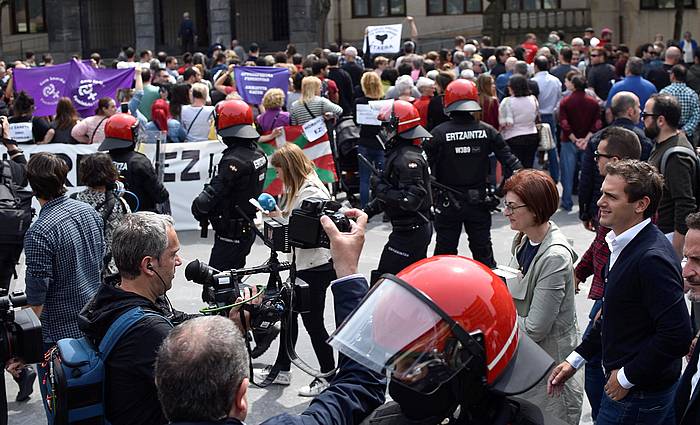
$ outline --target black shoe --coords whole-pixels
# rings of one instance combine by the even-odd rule
[[[37,375],[33,367],[25,367],[22,371],[20,375],[16,380],[19,386],[19,391],[16,397],[16,402],[24,402],[29,400],[30,396],[33,392],[33,386]]]

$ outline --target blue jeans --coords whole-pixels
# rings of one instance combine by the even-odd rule
[[[584,389],[592,410],[592,419],[595,421],[598,415],[604,391],[604,387],[606,382],[602,364],[602,353],[598,351],[591,359],[586,362],[585,369],[585,382]],[[595,317],[602,306],[602,300],[596,300],[592,307],[589,316],[590,321],[584,333],[584,339],[593,326]]]
[[[619,401],[614,401],[604,393],[598,416],[597,415],[596,425],[635,425],[639,424],[644,425],[662,425],[675,424],[674,397],[676,385],[671,385],[667,389],[656,392],[652,392],[640,391],[632,389],[626,397]]]
[[[560,166],[558,154],[556,144],[554,148],[548,151],[549,166],[548,166],[550,175],[555,182],[559,182],[560,178]],[[557,123],[553,114],[540,114],[541,122],[549,124],[552,132],[553,140],[558,140]]]
[[[567,141],[561,141],[561,182],[563,189],[561,200],[561,206],[565,209],[570,211],[573,207],[572,194],[577,162],[581,159],[583,151],[579,150],[573,142]]]
[[[369,195],[371,170],[361,161],[359,161],[360,197],[361,206],[364,208],[369,201]],[[384,164],[384,150],[358,145],[358,153],[362,155],[372,163],[378,171],[382,171]]]

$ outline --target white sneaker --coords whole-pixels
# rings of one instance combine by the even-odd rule
[[[325,379],[321,378],[316,378],[308,385],[304,386],[300,388],[298,392],[299,396],[308,397],[314,397],[320,394],[324,390],[329,387],[329,383]]]
[[[286,386],[290,385],[291,379],[291,371],[279,371],[278,375],[270,385],[282,385]],[[254,376],[255,382],[260,383],[264,381],[268,376],[273,366],[268,366],[262,369],[254,369]]]

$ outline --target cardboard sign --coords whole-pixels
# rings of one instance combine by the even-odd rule
[[[305,137],[310,141],[314,141],[318,139],[327,133],[327,129],[324,118],[322,116],[313,119],[309,121],[302,126]]]
[[[369,51],[371,54],[398,53],[401,48],[401,44],[402,24],[393,24],[395,25],[367,26],[367,34],[365,42],[365,51],[367,51],[367,43],[369,43]]]

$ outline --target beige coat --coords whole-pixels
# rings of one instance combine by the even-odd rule
[[[565,360],[578,344],[578,330],[574,298],[575,294],[573,270],[573,265],[577,257],[566,238],[556,225],[550,221],[550,228],[541,244],[526,274],[518,281],[508,285],[518,312],[520,327],[551,356],[557,364]],[[547,412],[570,424],[579,424],[583,394],[581,373],[578,373],[566,383],[563,394],[558,398],[550,398],[546,392],[546,379],[542,380],[532,389],[520,396],[544,408]],[[511,249],[512,257],[508,267],[519,269],[516,254],[529,239],[520,232],[515,238]]]

